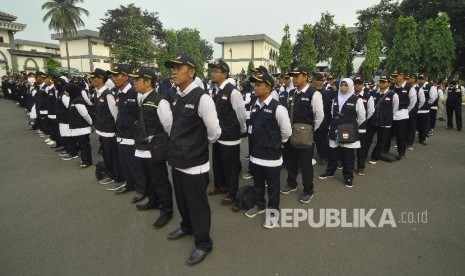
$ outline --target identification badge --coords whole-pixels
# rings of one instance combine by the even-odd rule
[[[405,90],[402,90],[402,93],[407,93],[409,91]]]
[[[349,133],[347,131],[343,131],[342,134],[343,139],[348,139],[349,137]]]
[[[222,97],[223,100],[227,100],[228,98],[228,97],[225,93]]]
[[[177,101],[177,99],[174,99],[172,103],[174,107],[176,105]]]
[[[256,112],[257,111],[257,107],[253,107],[251,111],[252,112]]]
[[[390,97],[386,97],[385,100],[387,101],[391,101],[391,98]]]
[[[252,126],[251,124],[248,128],[248,133],[251,134],[252,134]]]

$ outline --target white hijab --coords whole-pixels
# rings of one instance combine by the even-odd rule
[[[354,86],[353,81],[349,78],[345,78],[341,80],[339,84],[338,99],[339,111],[341,111],[342,107],[349,97],[351,97],[354,93]],[[344,82],[348,84],[348,92],[345,94],[342,93],[340,89],[340,85],[343,81]]]

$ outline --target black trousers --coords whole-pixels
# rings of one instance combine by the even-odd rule
[[[100,144],[102,148],[102,153],[106,169],[110,172],[110,177],[117,182],[121,182],[125,180],[122,173],[120,161],[119,156],[118,145],[115,137],[107,137],[99,136]]]
[[[407,144],[409,146],[413,145],[413,144],[415,140],[416,133],[418,122],[418,114],[416,113],[409,113],[408,129]]]
[[[160,216],[174,213],[173,212],[173,201],[171,184],[168,178],[167,166],[166,162],[156,163],[150,158],[141,158],[135,157],[142,160],[140,161],[143,165],[143,169],[145,173],[149,178],[146,189],[149,200],[150,203],[160,205]]]
[[[220,142],[215,142],[212,146],[212,163],[214,179],[214,185],[217,189],[221,188],[225,188],[229,189],[229,195],[234,196],[236,195],[239,185],[239,175],[242,169],[240,158],[240,144],[231,146],[224,145],[219,143]]]
[[[329,155],[328,165],[326,171],[327,174],[333,175],[337,169],[338,160],[342,160],[343,166],[343,176],[345,180],[352,180],[353,178],[355,150],[354,148],[337,147],[335,148],[330,148]]]
[[[418,116],[418,129],[419,135],[418,133],[419,141],[420,142],[426,141],[427,138],[430,130],[429,125],[429,113],[419,113]]]
[[[371,154],[371,158],[375,160],[379,160],[389,134],[390,129],[388,128],[377,126],[371,125],[373,124],[368,124],[367,126],[367,130],[366,139],[368,147],[366,152],[367,156],[375,134],[377,135],[377,141],[375,146]]]
[[[55,119],[49,119],[50,121],[50,138],[58,144],[56,145],[63,145],[62,137],[61,137],[59,129],[59,124],[57,120]]]
[[[68,136],[69,137],[65,137],[66,150],[69,154],[73,155],[77,155],[78,147],[76,137]]]
[[[298,184],[297,179],[299,168],[302,175],[302,179],[303,189],[305,193],[313,194],[314,185],[313,183],[314,171],[312,162],[313,154],[313,149],[298,149],[291,146],[289,142],[285,144],[283,151],[283,158],[288,172],[287,183],[290,186],[295,188]]]
[[[447,104],[446,108],[447,118],[447,126],[451,128],[453,128],[453,118],[455,112],[456,125],[457,129],[461,129],[462,127],[462,106],[460,105],[452,106],[448,106]]]
[[[406,152],[407,139],[408,135],[409,120],[408,119],[405,119],[401,120],[394,120],[390,131],[390,136],[389,134],[384,148],[384,152],[389,152],[391,144],[392,138],[395,132],[396,137],[397,151],[399,155],[400,156],[404,156]]]
[[[180,224],[183,231],[187,233],[193,233],[196,247],[203,250],[207,250],[211,248],[213,244],[210,236],[211,220],[211,211],[206,193],[207,186],[208,186],[206,173],[195,175],[190,175],[180,171],[173,167],[172,170],[173,185],[178,209],[182,220]]]
[[[368,151],[367,149],[370,145],[367,144],[366,137],[366,132],[359,132],[359,139],[361,146],[361,147],[356,149],[357,167],[359,169],[364,169],[365,167],[366,160],[367,156],[366,154]],[[342,160],[343,162],[344,164],[344,160]],[[367,130],[365,129],[364,129],[365,131]]]
[[[135,145],[127,145],[118,143],[118,147],[120,160],[121,169],[123,176],[126,181],[126,187],[135,189],[137,193],[142,194],[146,194],[147,178],[144,172],[142,163],[140,159],[134,156],[135,152]]]
[[[434,129],[436,125],[436,119],[438,110],[436,109],[430,109],[429,118],[430,126],[430,130],[434,130]]]
[[[83,164],[92,164],[92,160],[91,149],[89,134],[84,134],[86,135],[75,136],[76,141],[79,148],[81,152],[81,160]]]
[[[314,132],[314,144],[317,150],[319,158],[323,160],[328,160],[329,150],[329,148],[328,129],[321,129],[321,127]]]
[[[254,195],[256,203],[259,209],[266,209],[265,190],[265,184],[267,184],[268,200],[268,209],[274,209],[279,210],[280,196],[280,177],[281,167],[267,167],[251,163],[251,170],[254,177]]]

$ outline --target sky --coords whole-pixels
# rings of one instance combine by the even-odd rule
[[[354,0],[334,1],[290,0],[286,1],[272,0],[238,0],[232,1],[210,0],[200,0],[196,1],[188,0],[139,0],[135,1],[117,0],[85,0],[79,6],[87,9],[90,13],[89,17],[83,16],[82,18],[86,25],[85,28],[97,31],[106,10],[133,3],[137,6],[152,12],[158,12],[159,18],[165,29],[181,29],[185,27],[198,29],[202,38],[210,42],[214,48],[214,58],[221,56],[221,47],[213,42],[215,37],[242,35],[266,34],[280,44],[283,34],[283,29],[286,23],[290,25],[291,41],[294,41],[297,30],[305,24],[312,24],[318,21],[323,13],[327,11],[334,15],[335,22],[340,25],[344,24],[347,28],[353,26],[357,21],[356,11],[365,9],[379,3],[381,0]],[[8,1],[8,5],[1,5],[0,10],[18,17],[16,22],[26,24],[26,29],[15,34],[15,38],[35,41],[57,43],[51,39],[51,33],[48,29],[48,22],[44,23],[42,19],[46,11],[40,9],[46,0],[15,0]]]

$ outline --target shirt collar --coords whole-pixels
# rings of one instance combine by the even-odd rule
[[[297,89],[297,93],[301,93],[307,91],[309,87],[309,84],[307,84],[300,92],[297,88],[296,91]]]
[[[194,88],[198,87],[198,85],[193,81],[189,86],[188,85],[184,91],[181,91],[179,87],[177,89],[177,93],[182,97],[183,97],[189,94]]]
[[[106,89],[107,91],[107,88],[104,84],[100,89],[97,90],[97,97],[99,97]]]
[[[271,95],[271,93],[262,103],[260,103],[259,99],[257,99],[255,105],[261,106],[259,107],[261,108],[265,105],[269,105],[271,101],[274,98]]]
[[[124,89],[120,90],[119,91],[119,92],[126,93],[127,93],[130,88],[132,87],[130,83],[128,83],[125,87]]]
[[[227,84],[228,83],[230,82],[226,79],[224,82],[223,80],[223,82],[219,87],[220,91],[221,89],[222,91]]]

